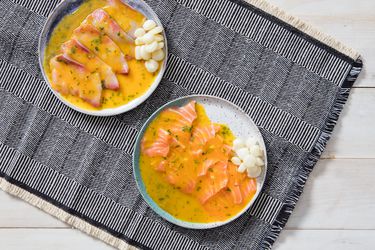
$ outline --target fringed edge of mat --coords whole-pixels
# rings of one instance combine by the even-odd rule
[[[138,250],[138,248],[128,244],[123,240],[119,238],[113,236],[107,232],[94,226],[83,220],[70,214],[48,202],[33,194],[9,182],[5,178],[0,178],[0,188],[6,192],[21,199],[38,208],[49,214],[89,235],[98,239],[112,246],[121,250]]]
[[[320,158],[330,138],[341,113],[348,99],[351,87],[348,88],[340,88],[333,106],[327,118],[321,134],[316,143],[307,160],[302,167],[299,175],[290,195],[286,199],[277,217],[271,227],[271,232],[265,237],[262,248],[266,249],[270,249],[275,242],[282,230],[285,226],[297,203],[302,193],[307,180],[314,167]],[[354,64],[343,85],[348,86],[352,86],[358,77],[362,69],[362,60],[359,58]]]
[[[360,56],[358,52],[335,39],[335,38],[320,31],[316,28],[304,21],[286,12],[280,8],[264,0],[244,0],[254,6],[276,17],[312,37],[342,53],[356,61]]]

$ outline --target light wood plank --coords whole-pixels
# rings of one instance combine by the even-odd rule
[[[315,250],[319,249],[326,250],[354,250],[358,249],[365,250],[370,250],[374,249],[375,241],[375,231],[371,230],[284,230],[281,234],[273,249],[278,250]]]
[[[0,191],[0,227],[38,227],[63,228],[67,228],[68,226],[59,220],[49,215],[35,207],[25,202],[2,191]]]
[[[373,19],[374,15],[373,10],[375,7],[375,2],[371,0],[361,0],[357,1],[347,0],[313,0],[315,1],[307,0],[266,0],[269,2],[285,10],[289,13],[293,15],[320,16],[329,16],[342,17],[354,19]]]
[[[113,250],[113,248],[101,241],[95,239],[77,230],[71,229],[0,229],[0,248],[6,250],[19,250],[23,249],[32,250],[67,250],[65,249],[74,250],[81,250],[85,249],[96,250]]]
[[[22,229],[10,230],[0,229],[0,240],[2,249],[11,250],[18,250],[27,248],[29,250],[66,250],[64,249],[77,250],[87,249],[94,250],[109,250],[114,249],[102,242],[88,236],[74,229]],[[368,250],[372,249],[375,242],[375,231],[371,230],[284,230],[275,245],[273,249],[280,250],[320,249],[341,250],[351,250],[355,249]]]
[[[353,89],[350,97],[346,105],[334,130],[334,132],[323,155],[324,158],[375,158],[375,98],[375,89]]]
[[[375,51],[373,47],[375,40],[375,18],[373,11],[375,8],[375,1],[369,0],[362,0],[358,1],[344,0],[340,1],[324,0],[311,1],[307,0],[269,0],[273,4],[280,7],[288,12],[288,13],[298,17],[306,22],[311,24],[319,30],[333,37],[359,52],[362,56],[365,65],[364,69],[354,87],[375,87],[375,69],[369,65],[375,65]]]
[[[375,229],[375,194],[374,176],[375,176],[375,159],[346,159],[344,160],[322,160],[317,164],[308,181],[305,190],[298,203],[296,208],[287,225],[288,229]]]

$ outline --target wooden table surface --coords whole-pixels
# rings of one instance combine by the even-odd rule
[[[301,18],[359,51],[364,59],[365,67],[358,80],[323,157],[315,168],[306,186],[303,194],[285,229],[275,245],[274,249],[287,250],[302,249],[306,250],[313,249],[345,250],[350,249],[374,249],[375,241],[375,118],[375,0],[271,0],[272,3],[281,7],[290,13]],[[29,205],[0,191],[0,249],[8,250],[25,249],[32,250],[67,249],[71,250],[86,249],[113,249],[103,243],[67,226],[67,225]]]

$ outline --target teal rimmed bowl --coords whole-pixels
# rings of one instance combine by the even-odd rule
[[[217,97],[201,95],[192,95],[173,100],[161,107],[149,117],[141,129],[136,141],[133,157],[133,169],[134,177],[141,195],[151,208],[159,215],[168,221],[179,226],[192,229],[208,229],[224,225],[234,220],[243,214],[251,207],[261,190],[266,176],[267,166],[267,159],[266,150],[264,150],[264,158],[265,166],[262,171],[261,175],[257,179],[257,190],[252,200],[236,215],[227,220],[207,223],[197,223],[180,220],[161,208],[150,196],[147,192],[145,185],[142,179],[141,171],[139,163],[141,150],[141,141],[150,123],[164,110],[170,107],[179,107],[184,105],[193,100],[203,105],[209,118],[214,122],[228,125],[236,137],[247,137],[251,135],[257,138],[262,148],[266,149],[261,133],[253,121],[242,109],[230,102]]]

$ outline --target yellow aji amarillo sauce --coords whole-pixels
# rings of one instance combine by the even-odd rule
[[[245,198],[241,204],[235,204],[230,202],[224,206],[221,201],[220,192],[209,201],[210,210],[197,199],[196,196],[200,189],[199,178],[194,191],[190,194],[183,192],[177,187],[168,183],[166,173],[155,170],[155,161],[161,160],[156,157],[150,157],[141,151],[140,160],[140,172],[148,194],[161,208],[180,220],[198,223],[206,223],[224,221],[238,214],[252,199],[256,190]],[[188,149],[184,150],[180,148],[176,149],[170,148],[170,154],[175,154],[178,156],[173,158],[173,164],[179,165],[183,163],[185,168],[189,168],[192,172],[196,171],[197,166],[203,161],[203,156],[199,159],[193,157]],[[154,141],[159,128],[165,128],[171,122],[171,118],[165,113],[161,113],[155,120],[151,122],[144,135],[144,141]],[[210,121],[202,105],[196,103],[197,119],[193,122],[193,127],[210,123]],[[224,139],[224,143],[228,145],[233,145],[234,136],[228,127],[220,124],[221,128],[218,134]],[[215,147],[215,140],[210,140],[206,146],[209,149]],[[230,191],[227,187],[222,193]]]
[[[115,6],[109,6],[107,0],[86,0],[79,8],[72,13],[64,17],[55,28],[46,47],[43,65],[50,82],[52,82],[50,64],[49,66],[50,59],[59,54],[62,44],[71,38],[73,32],[90,13],[99,8],[103,8],[121,27],[125,32],[130,31],[134,26],[141,27],[146,18],[140,13],[123,4],[119,4]],[[102,105],[98,108],[94,107],[77,96],[69,95],[62,95],[64,99],[76,106],[88,110],[99,110],[121,106],[129,102],[142,95],[151,85],[159,72],[149,73],[144,66],[144,62],[132,59],[127,61],[130,70],[128,75],[116,74],[118,80],[120,85],[120,89],[115,91],[107,89],[103,89],[102,96]],[[133,54],[131,50],[135,49],[127,44],[117,44],[125,55]]]

